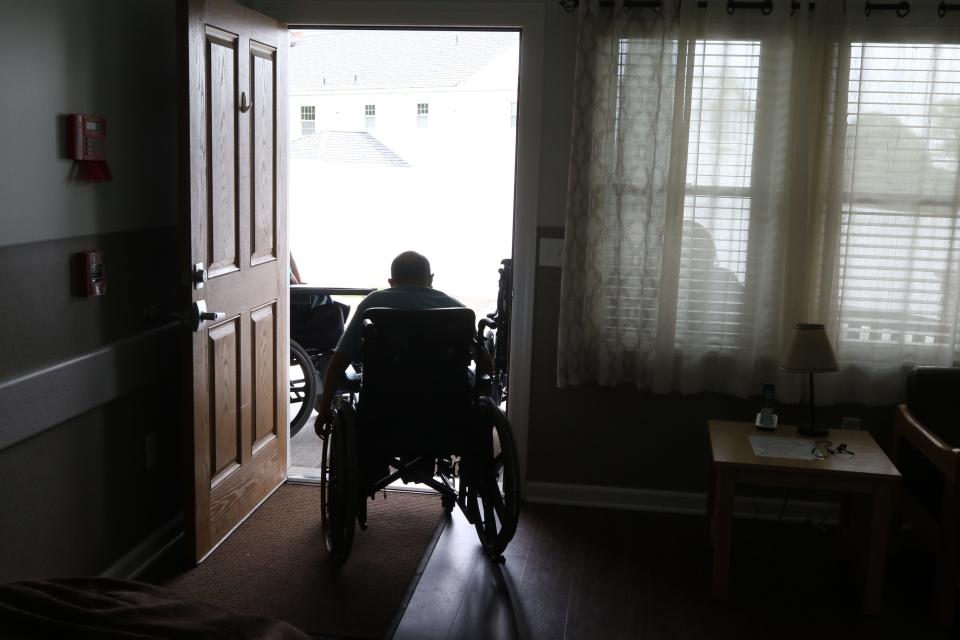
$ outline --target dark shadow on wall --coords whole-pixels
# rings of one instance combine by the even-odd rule
[[[690,395],[649,393],[629,386],[609,387],[592,386],[556,388],[558,322],[561,269],[540,267],[537,272],[535,304],[527,481],[689,492],[706,492],[709,476],[710,455],[706,421],[713,419],[753,422],[761,404],[758,396],[745,399],[712,393]],[[818,421],[839,426],[843,417],[859,417],[863,429],[869,430],[883,447],[888,444],[892,431],[893,406],[869,407],[850,403],[818,408]],[[808,416],[805,404],[777,406],[780,423],[797,424]]]
[[[178,385],[168,378],[155,387],[129,394],[0,452],[0,501],[7,515],[0,537],[0,582],[43,577],[98,574],[175,517],[182,509],[182,485],[179,480],[178,440],[167,437],[176,425],[176,405],[163,401]],[[160,433],[158,463],[148,470],[145,465],[144,434],[152,429]]]

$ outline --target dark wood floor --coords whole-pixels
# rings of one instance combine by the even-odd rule
[[[438,541],[394,634],[395,639],[544,638],[744,639],[763,638],[957,638],[960,633],[936,629],[931,605],[933,561],[906,532],[893,537],[882,614],[879,618],[862,616],[857,564],[833,530],[811,524],[740,520],[735,523],[730,598],[725,602],[712,601],[709,593],[711,560],[704,517],[658,514],[527,504],[517,534],[507,551],[505,565],[494,565],[481,556],[473,528],[456,511]]]

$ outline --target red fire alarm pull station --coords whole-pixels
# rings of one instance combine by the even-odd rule
[[[82,180],[93,182],[104,182],[112,180],[112,175],[106,163],[105,149],[106,127],[105,119],[101,117],[72,114],[66,115],[67,133],[66,138],[68,158],[77,161],[77,177]]]
[[[98,249],[77,254],[77,283],[76,290],[78,296],[89,297],[100,296],[106,294],[106,284],[104,264],[104,252]]]

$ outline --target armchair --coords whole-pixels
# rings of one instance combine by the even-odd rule
[[[899,406],[895,415],[892,458],[902,475],[902,488],[899,508],[904,519],[912,525],[924,543],[932,549],[936,558],[937,604],[940,623],[947,628],[953,622],[960,576],[960,449],[960,368],[942,367],[917,367],[907,376],[906,403]]]

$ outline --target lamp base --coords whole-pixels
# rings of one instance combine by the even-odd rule
[[[829,429],[807,425],[803,425],[798,428],[797,433],[798,435],[816,438],[826,438],[829,434]]]

